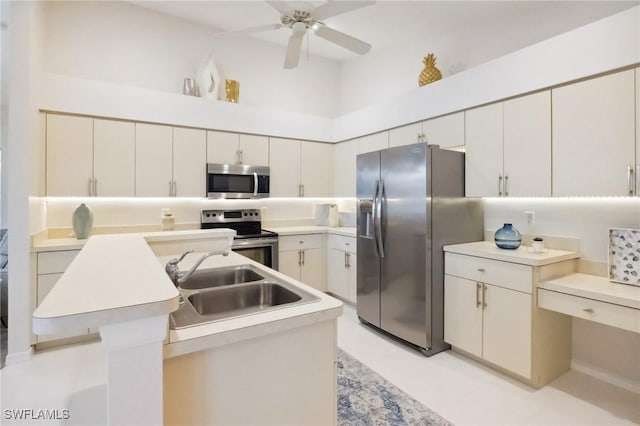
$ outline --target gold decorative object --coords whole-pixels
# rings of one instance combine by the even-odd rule
[[[227,102],[238,103],[239,99],[239,82],[235,80],[231,80],[225,80],[226,100]]]
[[[442,75],[439,69],[435,66],[436,62],[436,59],[433,53],[429,53],[423,60],[425,67],[421,72],[419,76],[419,86],[421,87],[425,85],[441,79]]]

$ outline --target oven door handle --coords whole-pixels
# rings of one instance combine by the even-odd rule
[[[257,247],[269,245],[273,245],[278,243],[278,238],[250,238],[252,239],[240,240],[234,240],[232,247],[232,249],[237,248],[244,248]]]
[[[257,196],[258,192],[258,177],[257,172],[255,172],[253,173],[254,179],[254,190],[253,195],[254,197]]]

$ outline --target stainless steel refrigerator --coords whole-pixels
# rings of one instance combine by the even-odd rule
[[[429,356],[449,348],[444,341],[443,311],[444,293],[444,260],[442,245],[483,240],[483,216],[481,199],[464,198],[464,153],[440,149],[436,146],[419,143],[362,154],[357,156],[357,314],[361,321],[410,343]]]

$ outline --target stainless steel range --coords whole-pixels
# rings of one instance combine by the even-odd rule
[[[227,228],[235,230],[237,234],[231,249],[236,252],[273,269],[278,270],[278,234],[274,232],[262,229],[260,209],[239,209],[237,210],[203,210],[201,213],[201,229],[206,229]]]

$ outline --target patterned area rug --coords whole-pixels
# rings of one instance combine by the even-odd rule
[[[338,380],[338,425],[349,426],[390,425],[451,426],[452,424],[411,397],[350,355],[338,348],[337,376]]]

